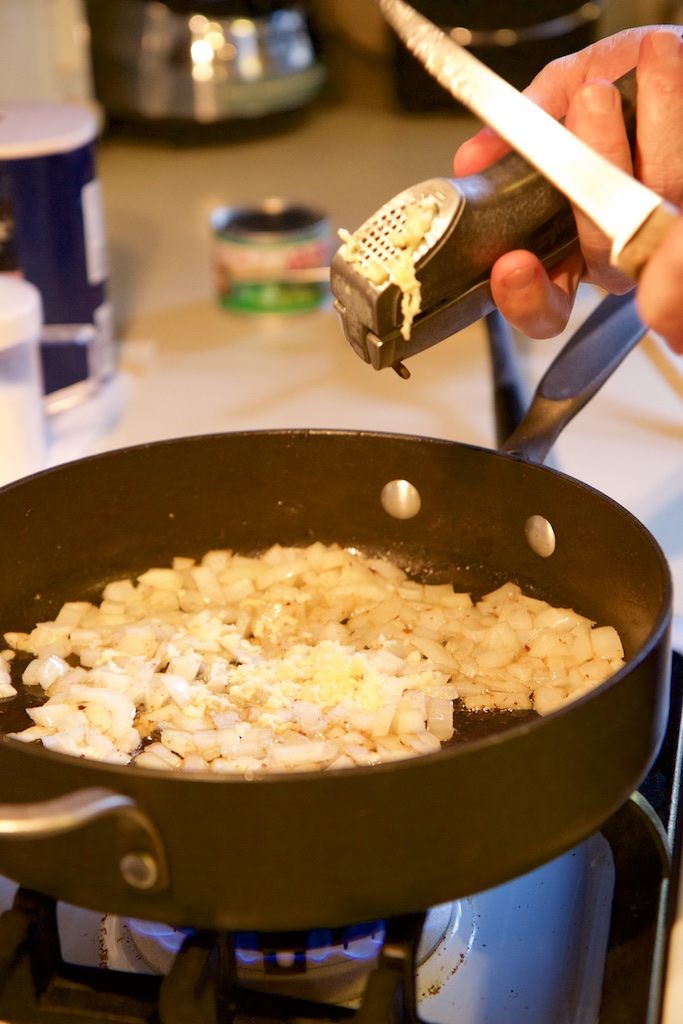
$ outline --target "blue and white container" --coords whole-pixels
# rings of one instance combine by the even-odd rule
[[[116,368],[111,309],[107,297],[108,263],[100,184],[96,174],[95,147],[98,129],[96,115],[84,106],[48,101],[0,100],[0,272],[18,275],[37,286],[42,297],[44,324],[40,344],[47,410],[57,410],[95,393]]]

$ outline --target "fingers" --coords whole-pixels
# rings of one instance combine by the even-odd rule
[[[597,80],[589,82],[577,90],[570,101],[565,121],[566,127],[592,149],[629,174],[633,173],[630,144],[624,124],[619,93],[610,82]],[[598,227],[576,208],[575,213],[581,248],[586,265],[586,280],[599,284],[610,292],[619,293],[628,290],[634,283],[610,265],[611,243]]]
[[[680,26],[634,28],[610,37],[568,57],[550,63],[524,92],[556,118],[565,116],[566,127],[603,156],[676,205],[683,204],[683,45]],[[628,290],[634,283],[609,265],[610,243],[586,217],[576,211],[581,253],[563,262],[548,275],[535,257],[522,251],[506,254],[492,269],[491,283],[493,298],[504,317],[529,337],[548,337],[564,330],[583,270],[585,279],[615,294]],[[668,341],[674,350],[683,352],[683,216],[643,272],[636,294],[639,311],[644,322]],[[462,146],[453,159],[456,176],[478,172],[505,154],[509,148],[488,128]],[[610,83],[635,65],[638,81],[635,167],[625,131],[618,94]]]
[[[643,270],[636,294],[636,304],[642,321],[663,337],[673,350],[683,354],[683,252],[683,215],[679,221],[667,235],[658,250]]]
[[[639,27],[622,31],[612,36],[604,38],[573,54],[557,59],[543,68],[524,91],[531,98],[556,118],[565,117],[572,95],[586,82],[596,79],[614,81],[636,65],[642,41],[652,31],[652,27]]]
[[[636,175],[649,187],[680,207],[683,200],[683,47],[679,29],[675,31],[654,31],[642,43],[637,69],[638,92],[637,105],[638,134],[636,160]],[[636,295],[637,306],[642,319],[650,327],[665,338],[675,352],[683,352],[683,218],[668,235],[641,275]]]
[[[641,42],[651,29],[644,27],[625,30],[609,38],[600,40],[581,51],[558,59],[550,63],[537,75],[523,93],[557,119],[565,116],[571,97],[579,87],[591,78],[602,78],[612,81],[636,65]],[[509,151],[509,147],[489,128],[485,128],[459,147],[454,159],[454,173],[459,176],[475,173],[499,159]]]
[[[583,269],[583,262],[579,253],[565,259],[552,270],[550,277],[537,258],[525,250],[518,250],[507,254],[497,261],[492,269],[491,288],[494,301],[505,319],[522,333],[532,338],[549,338],[561,333],[567,324]]]
[[[655,31],[645,38],[641,46],[637,69],[638,96],[637,107],[638,137],[637,141],[636,174],[642,182],[677,205],[683,203],[683,45],[679,34],[669,31]]]
[[[453,164],[455,177],[460,177],[479,172],[502,157],[508,152],[510,147],[490,128],[485,128],[461,145],[454,157]]]

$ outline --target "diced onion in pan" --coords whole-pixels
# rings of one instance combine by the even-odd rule
[[[9,666],[11,662],[11,658],[0,657],[0,698],[16,697],[16,690],[11,681],[11,672]]]
[[[30,633],[5,633],[8,649],[0,654],[0,698],[15,695],[10,671],[17,650],[32,656],[23,671],[23,683],[44,690],[46,702],[27,710],[33,724],[14,737],[75,756],[168,771],[213,772],[246,775],[346,768],[434,753],[454,735],[454,702],[468,710],[529,709],[545,715],[590,691],[623,665],[624,651],[616,629],[526,595],[511,582],[475,601],[447,584],[427,585],[411,580],[397,564],[336,546],[316,543],[306,548],[274,547],[254,558],[224,550],[209,551],[199,562],[182,555],[169,567],[152,567],[134,580],[116,580],[105,586],[99,606],[78,600],[66,602],[51,622],[38,623]]]

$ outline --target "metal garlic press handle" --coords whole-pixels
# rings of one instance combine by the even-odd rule
[[[339,249],[331,262],[330,285],[346,338],[359,356],[376,368],[399,367],[402,361],[447,338],[491,312],[494,307],[490,290],[490,274],[493,263],[505,253],[518,248],[530,249],[548,268],[560,260],[576,242],[577,231],[572,209],[565,197],[518,154],[512,152],[482,172],[458,179],[437,178],[425,181],[394,198],[354,233],[354,239],[367,239],[371,253],[376,233],[390,232],[409,203],[435,196],[440,211],[433,221],[437,229],[416,255],[415,269],[421,290],[421,307],[407,339],[402,336],[401,289],[391,281],[374,284],[358,262],[349,262]],[[627,133],[633,144],[635,137],[636,78],[633,69],[615,83],[620,91]]]

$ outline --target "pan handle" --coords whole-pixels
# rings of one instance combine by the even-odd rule
[[[637,315],[633,293],[619,296],[608,295],[572,336],[551,364],[539,384],[524,418],[499,450],[534,462],[543,463],[559,434],[570,421],[597,392],[648,330]]]
[[[496,308],[485,316],[494,388],[494,407],[497,443],[500,447],[517,427],[523,418],[528,403],[525,398],[523,383],[518,368],[515,347],[511,328]]]
[[[0,838],[25,840],[56,837],[74,831],[100,819],[113,815],[118,817],[117,844],[118,868],[126,884],[137,891],[156,892],[167,887],[169,880],[166,856],[157,830],[132,797],[101,787],[90,787],[45,801],[23,804],[0,804]]]

